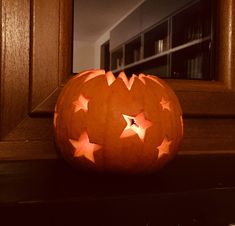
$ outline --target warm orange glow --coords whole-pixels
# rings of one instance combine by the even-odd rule
[[[135,79],[137,76],[133,74],[131,78],[128,80],[128,78],[127,78],[125,73],[123,72],[121,72],[118,76],[118,78],[122,79],[128,90],[131,90],[133,84]]]
[[[167,137],[165,136],[160,146],[157,147],[158,151],[159,151],[158,156],[160,158],[164,155],[169,154],[170,145],[172,142],[173,141],[169,141]]]
[[[110,71],[109,70],[106,74],[106,79],[109,86],[113,83],[116,79],[112,72]]]
[[[168,102],[163,96],[160,102],[161,106],[162,106],[162,110],[166,110],[165,109],[169,111],[171,111],[170,104],[169,100]]]
[[[183,118],[181,114],[180,119],[181,125],[181,129],[182,135],[184,133],[184,129]]]
[[[56,103],[54,110],[54,114],[53,123],[54,127],[56,127],[58,114],[57,111],[57,105]]]
[[[75,149],[74,152],[74,157],[79,157],[83,156],[92,162],[95,163],[94,154],[94,152],[102,148],[100,147],[102,146],[92,143],[89,142],[89,138],[87,132],[84,131],[80,136],[78,140],[69,139],[70,142]]]
[[[73,76],[71,80],[73,80],[80,77],[93,71],[94,70],[87,70],[83,71],[79,73],[74,76]]]
[[[95,70],[86,70],[82,72],[81,72],[76,76],[79,77],[80,77],[86,74],[91,73]]]
[[[147,84],[146,83],[144,78],[147,77],[145,75],[141,73],[141,75],[140,73],[138,77],[143,84]]]
[[[157,80],[158,79],[153,76],[149,75],[148,75],[145,77],[153,81],[159,85],[163,88],[164,88],[163,84],[162,84]]]
[[[54,114],[53,122],[55,129],[57,125],[57,120],[58,114],[56,111]]]
[[[74,104],[75,106],[74,112],[79,112],[77,111],[82,110],[86,112],[87,112],[88,108],[88,105],[89,99],[85,98],[81,93],[77,100],[73,102],[73,106]]]
[[[103,70],[95,70],[91,72],[85,80],[84,82],[86,82],[98,76],[105,74],[105,71]]]
[[[145,132],[146,134],[146,129],[152,126],[152,122],[149,121],[145,119],[145,117],[143,113],[141,113],[134,117],[132,116],[130,116],[123,114],[124,120],[126,121],[127,125],[124,129],[121,135],[120,134],[120,138],[123,138],[135,135],[136,134],[138,135],[142,142],[143,140],[144,142]]]

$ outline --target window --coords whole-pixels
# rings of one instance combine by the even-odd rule
[[[152,74],[164,78],[184,79],[193,80],[210,80],[214,79],[213,67],[214,63],[213,59],[214,47],[214,18],[216,9],[211,0],[204,1],[194,1],[182,6],[148,28],[144,29],[132,39],[123,43],[119,48],[112,50],[111,58],[112,58],[112,71],[117,74],[123,69],[128,74],[134,73],[138,74],[142,72]],[[118,64],[121,58],[124,58],[124,64]],[[153,10],[152,8],[148,8],[149,12]],[[144,15],[142,19],[144,20]]]
[[[0,160],[35,159],[41,159],[56,158],[53,136],[52,123],[52,116],[56,99],[64,83],[71,75],[72,22],[72,1],[64,0],[59,2],[55,0],[46,2],[38,1],[28,1],[24,4],[19,0],[19,4],[13,4],[16,0],[10,0],[8,4],[4,5],[1,16],[8,19],[2,21],[6,29],[2,30],[1,84],[1,95],[0,104],[1,108],[0,127],[1,138],[0,147]],[[183,109],[185,121],[185,140],[180,153],[206,153],[216,151],[220,153],[235,150],[234,137],[234,127],[235,104],[234,48],[235,38],[233,30],[235,21],[234,14],[235,2],[231,0],[217,0],[215,43],[215,69],[213,73],[215,80],[200,80],[166,79],[178,95]],[[154,58],[142,63],[148,68],[155,63],[161,65],[159,73],[169,70],[166,66],[168,60],[167,55]],[[138,69],[138,62],[128,64]],[[15,39],[16,32],[19,32],[20,41]],[[162,52],[157,54],[164,54],[167,50],[161,48]],[[152,57],[151,53],[146,53],[145,57]],[[53,28],[53,32],[48,32],[49,28]],[[32,16],[34,23],[29,23]],[[51,18],[46,16],[50,12]],[[15,13],[11,15],[13,8]],[[165,29],[163,24],[161,29]]]

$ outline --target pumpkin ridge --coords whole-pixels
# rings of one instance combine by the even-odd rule
[[[107,162],[106,158],[107,152],[111,151],[107,148],[106,144],[106,140],[108,137],[108,129],[106,128],[110,125],[107,123],[105,125],[105,135],[103,141],[103,148],[102,150],[104,154],[103,155],[103,165],[104,169],[105,169],[109,168],[107,166]],[[110,113],[110,102],[112,101],[110,101],[112,94],[111,96],[112,92],[113,86],[109,86],[108,84],[109,91],[107,99],[107,112],[106,110],[105,120],[109,117]],[[117,81],[117,79],[115,79],[112,84],[115,84]],[[107,76],[106,77],[107,79]]]

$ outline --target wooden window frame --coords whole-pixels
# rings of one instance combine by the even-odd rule
[[[72,74],[72,48],[73,0],[67,0],[30,0],[1,0],[1,66],[0,95],[0,160],[54,159],[58,158],[53,140],[52,115],[56,99],[62,87]],[[181,149],[181,154],[215,153],[219,142],[229,143],[217,151],[220,153],[235,152],[235,145],[230,136],[228,141],[223,132],[233,133],[234,129],[235,104],[235,78],[234,74],[235,44],[235,2],[231,0],[218,0],[219,4],[218,11],[218,25],[216,35],[216,76],[218,80],[212,81],[167,80],[176,92],[179,98],[184,112],[186,140]],[[211,125],[216,125],[213,130],[221,140],[211,143],[213,136],[207,137],[211,130]],[[196,146],[194,150],[188,151],[190,146]]]

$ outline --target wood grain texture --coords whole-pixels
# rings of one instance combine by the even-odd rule
[[[54,106],[59,93],[61,89],[60,88],[67,80],[72,73],[72,34],[73,0],[60,0],[48,3],[48,1],[34,1],[32,13],[33,21],[32,26],[33,30],[32,39],[32,55],[31,62],[32,60],[31,83],[31,94],[30,92],[31,107],[30,107],[32,115],[47,114],[52,114],[54,110]],[[49,15],[50,17],[49,21],[44,21]]]
[[[218,26],[216,34],[216,37],[219,43],[218,42],[217,49],[217,64],[218,76],[220,80],[225,82],[227,85],[229,89],[235,89],[235,75],[234,77],[235,69],[235,34],[234,30],[235,26],[235,2],[232,0],[219,0],[218,12],[219,18],[217,18],[217,22]]]
[[[29,160],[50,159],[57,159],[58,157],[57,153],[56,152],[55,146],[53,141],[45,141],[39,140],[41,141],[1,141],[0,144],[0,151],[1,149],[0,156],[0,160],[3,161],[8,161],[25,160]]]
[[[235,99],[235,90],[228,87],[224,82],[218,81],[200,81],[172,80],[168,79],[167,81],[168,83],[176,93],[179,99],[185,116],[200,116],[200,117],[204,116],[208,117],[209,116],[227,117],[228,116],[234,117],[235,115]]]
[[[0,127],[1,131],[0,154],[0,160],[17,160],[57,158],[53,137],[52,118],[40,117],[52,115],[56,99],[62,85],[70,75],[72,53],[71,55],[72,38],[71,32],[72,18],[72,0],[51,1],[41,0],[28,1],[24,0],[2,0],[0,5],[2,10],[1,17],[2,24],[1,47],[1,78],[0,82],[1,98],[0,106],[1,110]],[[219,0],[225,11],[229,9],[231,16],[227,16],[225,12],[218,17],[221,22],[219,26],[223,25],[226,32],[222,32],[218,43],[225,48],[218,63],[220,70],[215,72],[221,76],[220,81],[212,82],[181,81],[173,80],[169,83],[175,90],[180,99],[184,111],[185,121],[185,134],[179,155],[201,155],[202,153],[212,155],[216,153],[234,153],[235,147],[234,140],[235,129],[234,116],[234,104],[235,96],[233,87],[226,82],[226,75],[232,82],[234,78],[234,61],[233,57],[234,51],[234,44],[219,43],[234,39],[234,29],[232,25],[235,17],[234,4],[232,0]],[[34,117],[26,115],[29,108],[34,111]],[[31,104],[27,104],[29,96]],[[29,83],[31,88],[28,93]],[[226,56],[226,50],[230,52]],[[32,63],[29,69],[29,62]]]
[[[61,84],[67,80],[68,79],[68,75],[72,75],[72,50],[73,30],[73,22],[72,24],[73,18],[73,0],[60,0],[60,19],[59,44],[59,84]]]
[[[42,117],[36,118],[26,117],[15,129],[8,133],[0,143],[0,161],[11,160],[26,160],[32,159],[30,160],[41,159],[55,159],[59,157],[56,152],[56,148],[54,143],[53,128],[53,119],[50,117]]]
[[[71,51],[72,45],[67,48],[65,47],[73,42],[71,38],[72,34],[72,1],[63,0],[57,1],[10,1],[1,1],[1,18],[2,24],[1,28],[2,32],[1,39],[1,78],[0,86],[1,96],[0,107],[1,111],[0,126],[1,133],[0,150],[0,160],[46,159],[57,158],[53,137],[52,118],[45,118],[40,116],[53,112],[55,102],[60,91],[60,83],[70,76],[71,63]],[[37,101],[40,117],[32,118],[28,116],[28,109],[31,109],[32,100]]]
[[[24,142],[35,141],[53,141],[53,119],[50,117],[26,117],[18,126],[4,137],[3,141],[8,141],[6,142],[15,141],[20,141]]]
[[[2,28],[1,43],[1,101],[0,105],[1,109],[0,128],[0,137],[4,136],[12,129],[26,116],[28,108],[28,97],[29,75],[29,21],[30,23],[29,14],[29,0],[5,0],[1,1],[2,10],[1,15]]]
[[[210,91],[198,92],[176,91],[176,93],[179,99],[185,116],[206,117],[211,116],[216,117],[234,117],[235,115],[235,92],[218,92]]]
[[[53,116],[55,105],[58,97],[61,91],[62,87],[58,87],[47,97],[40,103],[39,103],[37,107],[32,110],[31,109],[30,115],[34,117],[47,116]]]
[[[57,88],[59,81],[58,77],[59,71],[59,43],[60,21],[60,1],[56,0],[35,0],[33,2],[31,14],[32,13],[31,19],[32,21],[31,25],[32,27],[31,54],[31,82],[30,105],[31,103],[30,109],[32,110],[35,108]]]
[[[201,154],[230,153],[235,154],[235,118],[212,118],[192,118],[184,120],[184,137],[181,146],[179,154],[192,154],[196,155]]]

